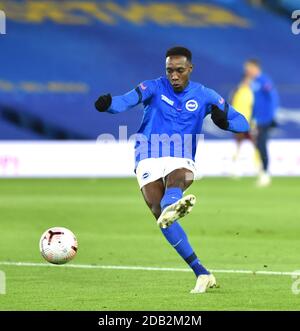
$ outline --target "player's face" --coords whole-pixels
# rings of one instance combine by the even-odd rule
[[[166,73],[167,77],[173,88],[175,92],[179,92],[184,90],[184,89],[188,84],[189,78],[192,71],[193,66],[192,65],[187,59],[185,56],[170,56],[166,58]]]
[[[250,62],[246,62],[248,63],[245,63],[244,68],[245,76],[251,79],[255,79],[259,75],[261,71],[259,67],[255,64]]]

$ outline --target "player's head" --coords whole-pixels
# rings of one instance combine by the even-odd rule
[[[183,47],[178,46],[169,49],[166,53],[166,74],[168,79],[174,90],[174,91],[179,92],[183,90],[188,84],[190,75],[192,71],[193,67],[192,62],[191,64],[192,59],[192,55],[191,51]]]
[[[245,76],[251,79],[254,79],[261,74],[261,66],[259,60],[255,59],[250,59],[246,61],[244,65],[244,70]]]

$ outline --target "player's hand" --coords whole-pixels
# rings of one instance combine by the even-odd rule
[[[100,112],[105,112],[111,106],[112,100],[111,94],[107,94],[99,97],[95,103],[95,108]]]
[[[225,130],[228,128],[229,124],[227,118],[227,112],[223,111],[216,106],[214,105],[212,105],[211,116],[212,119],[215,124],[220,128],[224,130]]]

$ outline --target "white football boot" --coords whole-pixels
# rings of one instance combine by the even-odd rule
[[[157,224],[162,228],[166,228],[171,225],[175,221],[185,216],[190,213],[192,209],[196,202],[196,198],[194,195],[190,194],[190,195],[185,196],[177,201],[173,204],[165,208],[162,212],[160,216],[157,221]]]
[[[211,288],[216,287],[216,280],[213,274],[208,274],[210,275],[202,275],[198,276],[195,287],[194,289],[189,292],[191,293],[205,293],[208,288]]]
[[[256,185],[259,187],[266,187],[270,185],[271,183],[271,176],[266,172],[261,172],[257,181]]]

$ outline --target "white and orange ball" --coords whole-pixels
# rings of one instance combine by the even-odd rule
[[[45,260],[51,263],[56,264],[64,264],[68,262],[74,258],[77,253],[78,247],[78,243],[76,238],[72,231],[68,229],[61,227],[53,227],[44,232],[40,240],[40,251]]]

